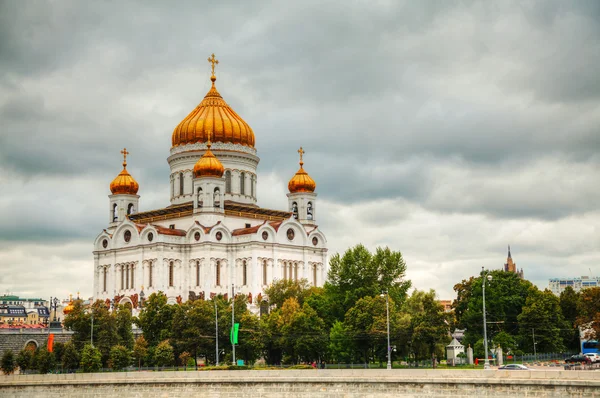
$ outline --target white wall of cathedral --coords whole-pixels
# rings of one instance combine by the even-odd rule
[[[232,150],[214,149],[213,152],[231,176],[230,183],[226,185],[228,189],[225,193],[224,200],[232,200],[241,203],[246,203],[255,204],[257,195],[257,180],[256,169],[260,160],[255,154]],[[195,164],[205,151],[198,151],[182,152],[171,155],[168,160],[171,169],[170,180],[170,199],[172,204],[179,204],[192,201],[193,197],[193,168]],[[226,174],[222,178],[226,180]]]
[[[179,295],[185,301],[191,291],[209,298],[211,293],[220,294],[230,293],[232,283],[237,293],[257,295],[264,292],[265,287],[276,280],[306,278],[311,285],[322,286],[327,276],[327,253],[325,237],[319,232],[307,237],[303,227],[294,221],[285,221],[277,232],[270,226],[261,227],[256,234],[231,237],[227,227],[215,227],[207,234],[200,228],[190,228],[186,237],[160,235],[150,225],[139,234],[130,222],[125,222],[115,230],[112,238],[106,233],[100,234],[95,243],[94,295],[96,299],[111,299],[116,295],[129,296],[140,293],[143,284],[146,297],[154,292],[163,291],[173,303]],[[132,232],[128,242],[124,241],[126,230]],[[290,241],[288,233],[291,228],[294,232],[294,238]],[[221,242],[216,239],[216,232],[221,232]],[[108,241],[107,248],[103,247],[103,241]],[[147,238],[153,233],[152,243]],[[196,231],[200,236],[196,242]],[[317,238],[317,243],[313,244],[313,238]],[[264,240],[263,232],[268,232]]]

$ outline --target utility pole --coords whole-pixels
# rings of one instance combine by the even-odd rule
[[[219,350],[218,329],[218,310],[216,301],[216,297],[217,296],[213,297],[213,301],[215,309],[215,327],[216,347],[216,366],[219,366]]]
[[[484,369],[490,369],[490,365],[488,355],[488,350],[487,329],[486,315],[485,298],[485,290],[486,280],[491,281],[493,276],[488,273],[490,272],[486,272],[482,266],[482,283],[483,305],[483,312],[484,340],[485,360],[484,365]]]
[[[234,289],[234,285],[232,282],[232,326],[231,333],[232,339],[231,337],[232,347],[232,353],[233,365],[236,365],[235,344],[234,340],[235,324],[234,312],[235,296]]]
[[[537,361],[536,345],[535,336],[535,330],[533,327],[532,330],[533,341],[534,355],[534,361]]]

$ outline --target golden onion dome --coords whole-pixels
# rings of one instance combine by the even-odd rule
[[[211,78],[212,86],[200,104],[185,118],[184,118],[174,130],[172,136],[172,147],[182,145],[206,142],[209,134],[212,136],[213,142],[217,142],[239,144],[254,148],[255,142],[255,137],[251,128],[234,110],[229,107],[215,87],[216,76],[214,74],[214,65],[219,63],[213,56],[209,60],[213,65]]]
[[[198,160],[194,166],[193,171],[195,177],[210,177],[221,178],[224,173],[224,167],[221,162],[217,159],[210,149],[211,148],[210,133],[207,142],[207,149],[203,156]]]
[[[139,185],[126,169],[127,162],[126,161],[126,157],[128,153],[125,147],[121,152],[124,156],[123,165],[123,169],[115,179],[111,182],[110,187],[112,194],[125,194],[136,195],[139,189]]]
[[[314,192],[316,188],[316,184],[314,180],[309,176],[303,168],[304,161],[303,163],[302,157],[305,152],[301,147],[298,151],[300,154],[300,168],[288,183],[288,188],[290,193],[305,192]]]
[[[71,297],[69,304],[63,309],[63,313],[66,315],[67,315],[73,311],[74,307],[72,298]]]

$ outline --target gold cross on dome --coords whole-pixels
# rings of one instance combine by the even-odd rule
[[[123,154],[124,158],[123,162],[125,166],[126,162],[126,158],[128,154],[131,154],[125,149],[127,148],[123,148],[123,150],[119,153]]]
[[[215,58],[214,52],[208,59],[208,62],[212,64],[211,66],[212,68],[212,76],[215,76],[215,65],[218,65],[219,61]]]
[[[300,149],[297,151],[300,155],[300,163],[303,163],[303,155],[305,152],[301,146]]]

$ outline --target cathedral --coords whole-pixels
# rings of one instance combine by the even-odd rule
[[[107,227],[96,238],[94,244],[94,298],[122,304],[129,303],[137,310],[142,299],[160,290],[167,295],[169,304],[199,298],[209,299],[217,295],[244,294],[254,311],[258,308],[266,287],[276,280],[287,279],[295,280],[306,279],[311,285],[322,286],[327,273],[327,241],[317,224],[316,184],[303,168],[303,148],[299,150],[300,168],[288,183],[288,211],[261,208],[257,204],[257,167],[259,162],[253,129],[225,102],[216,87],[215,65],[219,63],[212,54],[210,58],[212,86],[198,106],[174,128],[168,160],[170,170],[170,205],[160,209],[140,211],[139,184],[127,170],[127,150],[123,149],[123,169],[110,185]]]

